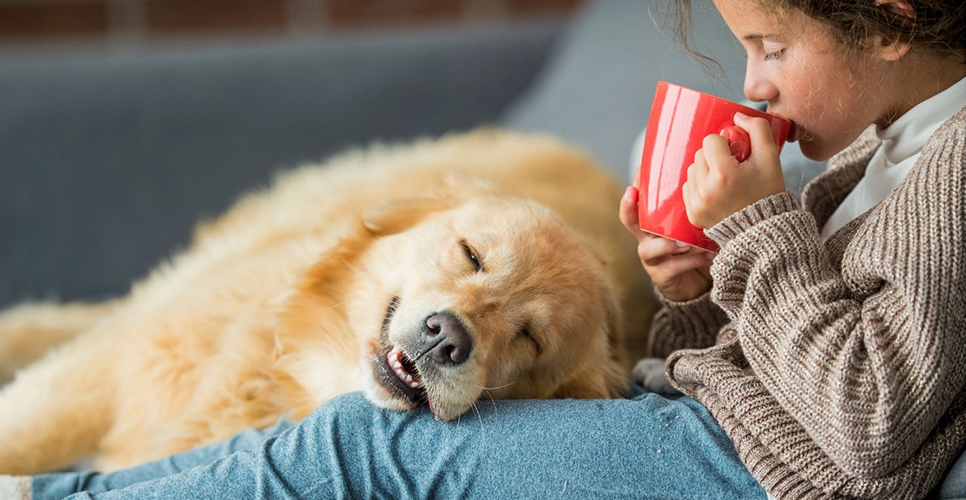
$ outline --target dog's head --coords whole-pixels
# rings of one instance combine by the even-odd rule
[[[491,192],[468,196],[433,197],[392,202],[369,213],[364,221],[368,238],[345,239],[341,257],[328,257],[337,264],[317,271],[310,289],[319,294],[328,279],[350,284],[340,298],[345,324],[364,343],[361,372],[367,397],[380,406],[405,411],[426,402],[439,420],[451,420],[468,410],[484,393],[493,398],[596,398],[616,396],[624,386],[624,376],[619,359],[620,323],[617,297],[603,262],[554,212],[539,203]]]

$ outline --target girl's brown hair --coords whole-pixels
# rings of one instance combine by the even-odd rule
[[[779,16],[794,11],[798,11],[824,24],[836,40],[845,46],[861,50],[870,36],[876,35],[910,43],[913,48],[917,47],[950,57],[959,62],[966,62],[966,49],[964,39],[965,11],[962,0],[905,0],[912,8],[915,15],[913,19],[880,6],[873,0],[757,0],[762,8]],[[678,40],[684,51],[706,65],[718,65],[709,58],[695,50],[691,42],[692,0],[665,0],[676,18],[675,32]]]

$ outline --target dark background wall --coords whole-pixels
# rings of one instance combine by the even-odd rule
[[[241,35],[271,37],[432,25],[567,15],[581,4],[582,0],[0,0],[0,46],[70,42],[146,43],[174,38],[206,38]]]

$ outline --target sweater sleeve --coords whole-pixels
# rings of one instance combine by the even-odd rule
[[[861,477],[881,477],[905,461],[922,445],[966,380],[966,204],[962,123],[958,132],[929,151],[899,189],[872,211],[877,212],[856,230],[840,273],[821,242],[814,217],[800,208],[793,194],[786,192],[763,199],[730,216],[707,232],[723,248],[711,269],[715,284],[711,295],[735,325],[742,350],[755,374],[784,410],[800,424],[831,459],[845,471]]]
[[[649,336],[649,354],[654,357],[666,357],[672,352],[679,349],[708,347],[715,344],[717,333],[728,320],[722,309],[712,301],[710,291],[692,300],[679,302],[668,299],[655,287],[655,294],[663,305],[653,319]]]

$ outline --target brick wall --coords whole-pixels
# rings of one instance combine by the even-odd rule
[[[197,38],[246,35],[265,36],[284,36],[310,33],[436,24],[454,24],[479,21],[516,19],[538,16],[565,16],[578,6],[583,0],[0,0],[0,44],[24,44],[75,41],[119,41],[136,43],[175,38]]]

